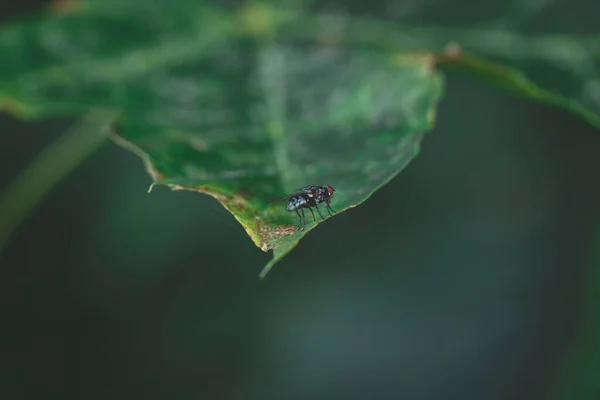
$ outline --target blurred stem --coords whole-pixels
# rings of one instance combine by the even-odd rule
[[[14,179],[0,196],[0,255],[15,231],[31,211],[55,185],[104,144],[108,139],[107,131],[117,115],[113,112],[91,112],[75,123],[68,131],[47,147],[35,158],[31,164]]]

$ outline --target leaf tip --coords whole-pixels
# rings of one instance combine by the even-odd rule
[[[258,233],[260,237],[261,245],[260,247],[262,251],[266,252],[275,248],[275,243],[279,240],[284,237],[293,235],[296,231],[295,227],[286,225],[284,226],[277,226],[273,227],[266,224],[262,224],[258,223]]]

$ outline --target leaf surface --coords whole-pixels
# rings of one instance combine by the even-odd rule
[[[0,102],[22,116],[33,117],[59,113],[75,115],[93,108],[119,110],[114,140],[142,157],[155,184],[209,194],[219,200],[243,226],[253,242],[264,251],[274,250],[274,256],[262,276],[321,221],[318,212],[314,222],[310,210],[305,210],[307,228],[298,232],[298,216],[285,210],[285,202],[269,205],[268,201],[312,184],[332,185],[336,190],[332,205],[338,212],[358,205],[399,172],[417,155],[423,135],[432,128],[436,105],[442,94],[442,76],[435,70],[433,57],[415,53],[396,53],[329,42],[287,40],[269,33],[287,16],[259,6],[233,11],[184,0],[177,0],[168,8],[134,2],[77,2],[64,13],[10,25],[0,30]],[[322,207],[321,214],[330,217]]]
[[[256,245],[266,251],[274,249],[274,263],[291,250],[299,239],[319,223],[310,221],[306,231],[296,232],[297,216],[284,210],[286,204],[268,205],[267,201],[311,184],[330,184],[337,189],[332,205],[339,211],[358,205],[399,172],[416,156],[424,133],[432,129],[436,105],[442,95],[443,79],[435,67],[440,64],[460,67],[528,97],[561,106],[600,126],[600,106],[598,66],[598,35],[531,33],[522,28],[541,9],[529,10],[528,18],[475,17],[475,24],[445,20],[443,1],[416,11],[399,21],[380,13],[376,19],[359,12],[334,13],[313,7],[311,2],[283,2],[281,8],[258,2],[248,2],[239,7],[224,7],[208,1],[174,0],[167,7],[155,2],[87,0],[55,3],[54,12],[2,26],[0,34],[0,105],[28,118],[57,114],[79,115],[95,108],[115,110],[120,113],[115,140],[142,157],[156,184],[207,193],[217,198],[244,227]]]
[[[580,1],[579,9],[571,2],[516,0],[492,3],[484,3],[477,0],[439,0],[428,2],[397,2],[389,0],[374,0],[366,2],[325,1],[318,17],[311,13],[307,13],[285,25],[279,25],[279,34],[309,40],[318,38],[397,51],[433,52],[439,55],[438,61],[445,66],[460,69],[471,75],[478,75],[502,88],[534,100],[564,108],[600,128],[600,35],[596,16],[600,16],[600,3]]]

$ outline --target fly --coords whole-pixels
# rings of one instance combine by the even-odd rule
[[[271,201],[270,203],[278,202],[284,200],[288,200],[286,208],[289,211],[295,211],[300,219],[300,230],[304,230],[305,226],[305,219],[304,208],[308,209],[311,213],[315,222],[316,220],[313,210],[314,207],[322,219],[325,220],[318,206],[321,203],[325,203],[326,209],[330,216],[334,216],[330,211],[337,212],[331,208],[330,203],[335,191],[334,187],[327,185],[311,185],[299,189],[299,191]]]

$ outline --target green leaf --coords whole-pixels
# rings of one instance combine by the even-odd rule
[[[142,157],[155,184],[205,193],[217,198],[243,226],[256,245],[265,251],[274,249],[274,257],[261,276],[294,247],[302,237],[322,221],[313,221],[307,210],[307,229],[297,232],[297,214],[285,211],[285,204],[268,205],[268,201],[310,184],[329,184],[337,189],[331,206],[339,212],[360,204],[401,170],[417,155],[423,134],[433,127],[435,105],[442,95],[442,77],[435,71],[432,57],[409,53],[405,54],[310,41],[286,41],[269,33],[280,23],[287,21],[291,14],[272,14],[269,7],[251,5],[235,12],[184,0],[172,1],[171,7],[142,6],[137,2],[79,2],[69,12],[7,26],[0,33],[0,102],[22,116],[35,117],[56,113],[77,114],[96,107],[120,110],[114,140]]]
[[[508,90],[537,101],[557,106],[576,114],[595,126],[600,127],[600,71],[598,67],[600,60],[600,37],[575,37],[556,35],[521,36],[508,31],[490,30],[472,31],[464,30],[459,33],[455,32],[452,37],[459,38],[460,48],[453,44],[445,48],[446,55],[438,60],[451,67],[459,68]]]
[[[540,1],[513,0],[492,5],[472,0],[441,0],[432,3],[395,8],[408,9],[396,17],[390,12],[395,2],[376,0],[367,3],[366,9],[377,17],[365,17],[365,9],[349,8],[343,15],[332,13],[325,15],[304,14],[288,24],[278,26],[280,35],[311,40],[325,37],[330,41],[394,50],[432,52],[438,55],[440,65],[463,70],[471,75],[479,75],[487,81],[525,97],[563,108],[600,127],[600,37],[595,18],[579,18],[572,23],[578,27],[585,19],[593,25],[587,27],[592,34],[575,33],[564,28],[566,20],[573,7],[568,3]],[[545,18],[555,23],[547,29],[540,29]],[[586,17],[584,7],[579,17]]]
[[[118,127],[119,142],[141,155],[156,183],[176,189],[194,190],[212,195],[222,203],[244,227],[256,245],[266,251],[274,248],[274,259],[263,272],[262,276],[298,243],[299,239],[318,224],[306,210],[309,223],[305,231],[296,231],[297,215],[284,210],[284,204],[267,205],[268,201],[295,191],[309,184],[330,184],[336,188],[333,204],[338,211],[358,205],[405,167],[417,154],[423,134],[432,127],[434,107],[442,92],[442,82],[427,58],[393,56],[385,54],[323,46],[304,48],[271,43],[257,46],[246,43],[229,46],[227,53],[214,56],[200,63],[194,62],[167,72],[170,79],[183,81],[190,91],[211,85],[211,92],[190,102],[186,96],[180,100],[148,94],[156,102],[126,114],[145,113],[153,118],[142,125],[139,118],[124,117]],[[196,71],[204,71],[205,85],[197,83]]]
[[[600,126],[598,59],[598,36],[552,35],[545,33],[525,34],[525,18],[513,25],[502,22],[503,15],[472,23],[412,24],[410,16],[400,22],[366,17],[352,10],[346,15],[326,12],[305,1],[287,1],[275,7],[262,2],[245,2],[241,7],[220,7],[209,1],[172,0],[167,7],[153,2],[84,0],[58,3],[66,6],[41,16],[1,27],[0,36],[0,105],[28,118],[57,114],[79,115],[93,108],[113,109],[120,113],[115,140],[143,158],[155,184],[207,193],[217,198],[242,224],[256,245],[266,251],[274,249],[274,258],[265,271],[297,245],[299,239],[320,222],[311,223],[305,232],[295,232],[295,214],[286,212],[283,204],[268,206],[267,201],[309,184],[330,184],[337,189],[333,204],[340,211],[360,204],[405,167],[416,156],[424,133],[432,128],[436,104],[442,96],[442,80],[437,65],[459,66],[520,94],[563,107]],[[444,17],[440,8],[426,11]]]

